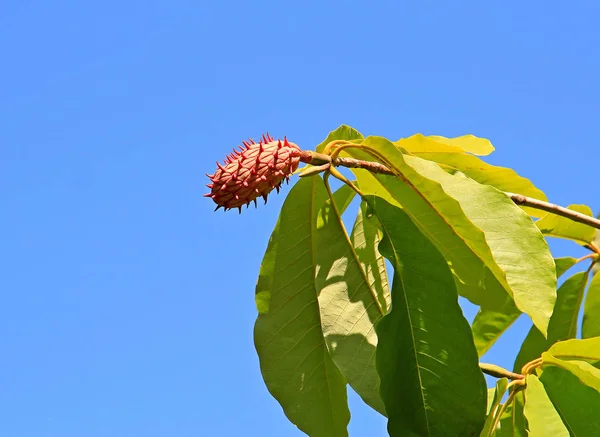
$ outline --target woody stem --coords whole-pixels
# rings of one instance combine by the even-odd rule
[[[547,202],[532,198],[519,194],[505,192],[506,195],[511,198],[515,204],[529,207],[541,210],[564,217],[573,221],[581,223],[600,229],[600,220],[590,216]],[[313,165],[322,165],[328,163],[338,166],[350,168],[359,168],[367,170],[373,173],[395,175],[389,168],[382,164],[377,162],[359,160],[351,158],[336,158],[332,161],[330,156],[325,154],[309,151],[302,151],[300,157],[300,161]]]

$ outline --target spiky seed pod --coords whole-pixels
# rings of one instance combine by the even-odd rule
[[[256,201],[257,197],[263,197],[266,204],[268,193],[274,189],[278,191],[283,181],[288,180],[290,175],[298,168],[300,157],[300,148],[295,144],[287,141],[285,136],[283,140],[275,140],[266,133],[257,144],[251,139],[243,142],[244,146],[228,155],[223,165],[217,162],[217,171],[212,175],[206,175],[211,179],[211,183],[207,185],[212,191],[204,196],[209,197],[217,204],[216,210],[222,207],[226,210],[234,208],[238,208],[241,214],[242,206]]]

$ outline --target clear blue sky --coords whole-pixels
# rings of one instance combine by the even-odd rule
[[[365,133],[397,138],[418,132],[451,136],[469,133],[490,138],[497,149],[490,162],[512,167],[535,181],[556,204],[586,203],[598,210],[600,83],[599,2],[493,2],[189,1],[64,1],[3,0],[0,9],[0,437],[128,437],[245,436],[276,437],[304,435],[289,424],[262,382],[251,334],[256,314],[253,295],[260,262],[284,195],[272,196],[267,206],[238,213],[213,213],[214,203],[201,197],[214,164],[245,138],[269,131],[311,149],[339,124],[350,124]],[[351,437],[384,436],[385,422],[351,397],[353,412]],[[509,367],[529,323],[523,318],[485,359]],[[557,255],[584,254],[573,243],[552,244]]]

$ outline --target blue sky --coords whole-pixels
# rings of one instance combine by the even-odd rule
[[[269,131],[311,149],[340,124],[350,124],[365,133],[398,138],[418,132],[450,136],[469,133],[490,138],[497,149],[488,161],[513,168],[534,181],[556,204],[585,203],[600,209],[598,192],[600,89],[600,34],[597,30],[598,2],[362,2],[113,1],[104,2],[5,0],[0,4],[0,266],[0,435],[8,437],[72,437],[303,436],[288,422],[263,385],[251,336],[256,313],[253,294],[261,259],[287,189],[257,210],[213,214],[214,203],[202,197],[207,172],[243,139]],[[384,435],[385,422],[351,396],[351,437]],[[529,323],[524,318],[485,358],[509,368]],[[569,242],[552,242],[556,256],[581,255],[585,252]]]

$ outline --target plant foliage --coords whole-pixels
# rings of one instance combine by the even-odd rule
[[[349,126],[340,126],[314,149],[332,159],[343,158],[384,165],[388,172],[377,172],[364,165],[349,165],[351,171],[339,172],[340,167],[304,168],[305,176],[299,179],[288,194],[264,256],[256,289],[258,316],[253,334],[265,383],[291,422],[309,436],[345,437],[350,416],[347,399],[348,385],[372,408],[387,418],[389,435],[401,437],[510,436],[600,436],[600,276],[593,274],[600,254],[596,228],[527,205],[520,207],[511,199],[510,192],[547,202],[546,194],[511,169],[490,165],[481,159],[495,149],[488,140],[468,135],[456,138],[416,135],[393,142],[381,137],[365,137]],[[513,372],[479,362],[480,358],[523,313],[533,324],[516,358]],[[553,259],[545,237],[569,239],[591,250],[589,257]],[[471,325],[465,318],[457,300],[460,295],[480,308]],[[498,378],[495,386],[487,389],[483,371]],[[590,216],[590,207],[571,204],[570,209]],[[568,276],[564,273],[582,261],[586,268]],[[345,183],[335,191],[330,186],[335,177]]]

